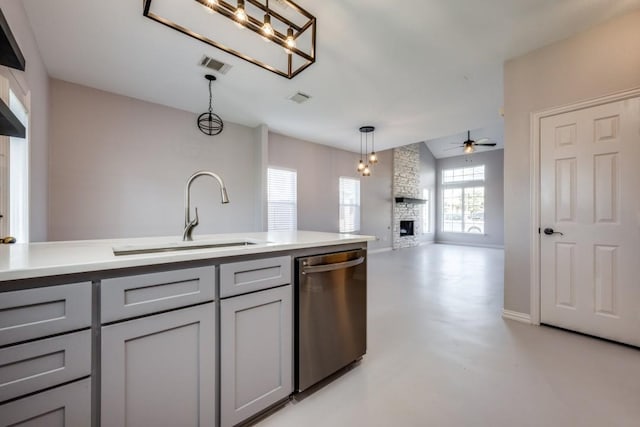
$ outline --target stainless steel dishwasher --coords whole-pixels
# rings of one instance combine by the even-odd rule
[[[362,357],[366,352],[366,322],[367,316],[366,303],[367,295],[366,250],[354,250],[346,252],[342,252],[296,259],[297,284],[296,299],[296,368],[295,382],[297,391],[302,391]]]

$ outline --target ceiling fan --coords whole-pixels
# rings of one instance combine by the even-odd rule
[[[449,149],[450,150],[459,148],[463,148],[464,154],[470,154],[476,151],[476,147],[492,147],[497,145],[497,143],[493,142],[488,138],[482,138],[477,141],[472,140],[470,136],[470,130],[467,133],[467,140],[461,143],[464,145]],[[457,144],[459,143],[454,143]]]

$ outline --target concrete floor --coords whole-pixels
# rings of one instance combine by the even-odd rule
[[[369,258],[369,309],[368,352],[361,364],[301,401],[289,404],[259,423],[260,427],[322,427],[501,426],[640,426],[640,350],[551,328],[530,326],[501,318],[503,283],[503,254],[502,250],[443,245],[431,245],[397,251],[372,254]]]

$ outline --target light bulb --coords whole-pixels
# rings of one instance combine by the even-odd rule
[[[291,28],[290,27],[287,31],[287,36],[285,42],[286,46],[291,49],[296,47],[296,43],[295,39],[293,35],[293,29]]]
[[[362,173],[363,176],[369,176],[371,175],[371,171],[370,170],[369,165],[366,165]]]
[[[360,160],[357,168],[358,172],[361,172],[365,169],[365,165],[362,160]]]
[[[475,149],[472,144],[465,144],[464,153],[466,154],[470,154],[474,152],[475,150]]]
[[[372,164],[376,164],[378,162],[377,155],[375,151],[372,151],[369,157],[369,162]]]
[[[218,0],[207,0],[207,5],[210,6],[217,6],[218,4]]]
[[[234,13],[236,20],[242,23],[246,22],[248,18],[244,8],[244,0],[238,0],[237,7]]]
[[[264,23],[261,29],[262,33],[268,37],[272,37],[274,34],[274,30],[271,24],[270,19],[270,15],[266,14],[264,16]]]

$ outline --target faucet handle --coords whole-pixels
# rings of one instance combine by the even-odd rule
[[[197,226],[199,223],[198,209],[199,208],[195,207],[195,217],[193,221],[191,221],[190,225],[193,227]]]

